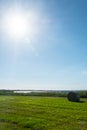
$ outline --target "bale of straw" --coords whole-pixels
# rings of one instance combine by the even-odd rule
[[[69,92],[67,96],[68,100],[74,102],[79,102],[80,100],[80,95],[78,93],[74,92]]]

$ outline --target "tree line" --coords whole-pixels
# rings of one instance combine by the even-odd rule
[[[7,95],[11,96],[9,95],[20,96],[36,96],[49,97],[67,97],[68,91],[67,94],[65,90],[65,92],[63,91],[64,92],[60,91],[48,91],[42,92],[44,91],[40,92],[33,92],[33,91],[29,93],[15,93],[14,90],[0,90],[0,95]],[[87,90],[83,91],[77,91],[77,92],[80,96],[82,98],[87,98]]]

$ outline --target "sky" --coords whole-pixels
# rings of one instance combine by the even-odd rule
[[[87,90],[87,0],[0,0],[0,89],[20,89],[27,90],[31,89],[48,90]],[[22,24],[27,30],[25,34],[21,24],[25,16],[27,17],[27,23]],[[18,27],[12,20],[11,15],[19,20]],[[22,17],[20,19],[20,13]],[[18,18],[16,17],[18,13]],[[5,18],[6,15],[6,20]]]

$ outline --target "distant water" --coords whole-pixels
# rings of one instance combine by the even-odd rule
[[[14,91],[14,93],[31,93],[33,91]]]
[[[14,93],[25,93],[38,92],[47,92],[45,91],[41,91],[35,90],[23,91],[25,90],[21,90],[19,91],[14,91]]]

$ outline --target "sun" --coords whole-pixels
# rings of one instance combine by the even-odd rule
[[[5,36],[7,36],[7,38],[8,38],[14,41],[15,40],[19,40],[17,41],[21,40],[22,41],[24,39],[31,38],[34,34],[36,30],[36,17],[34,13],[30,12],[26,12],[22,10],[14,9],[12,9],[4,13],[3,22],[3,28]]]
[[[19,38],[24,36],[25,34],[26,36],[27,30],[27,20],[23,15],[16,13],[18,14],[13,13],[12,14],[11,13],[9,17],[8,15],[8,18],[6,20],[6,27],[8,34],[12,37]]]

